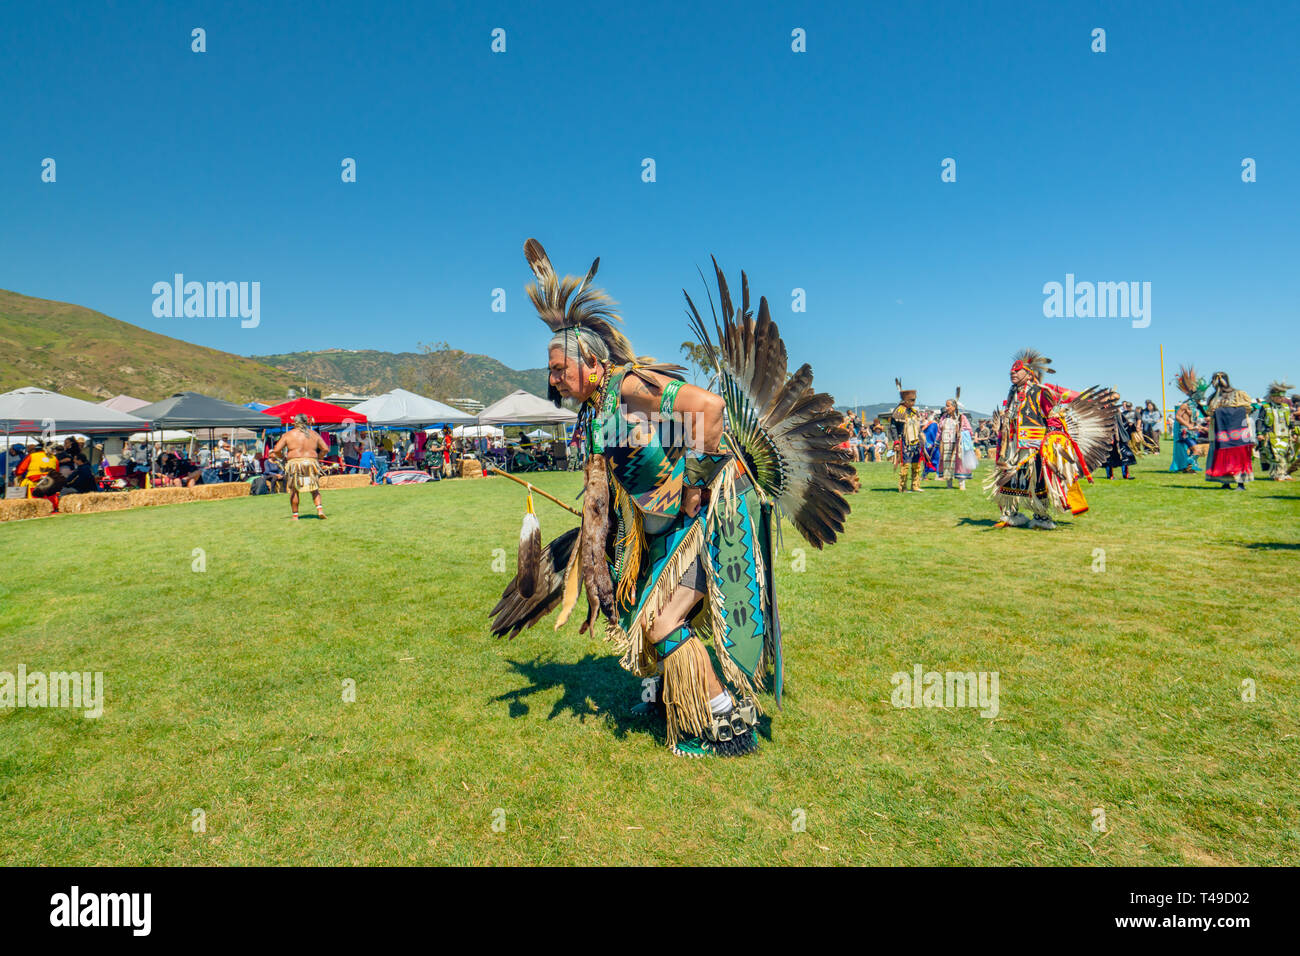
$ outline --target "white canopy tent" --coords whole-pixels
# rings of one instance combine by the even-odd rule
[[[364,415],[372,427],[417,427],[446,424],[470,424],[476,421],[475,416],[429,398],[398,388],[375,398],[358,403],[352,409]]]
[[[499,438],[504,437],[504,431],[500,428],[489,425],[459,425],[454,428],[452,433],[455,438],[469,437],[473,438],[486,437]]]
[[[477,421],[482,424],[570,424],[576,422],[577,414],[565,408],[558,408],[551,402],[523,390],[517,390],[485,408],[478,416]]]
[[[218,440],[237,441],[251,441],[259,438],[258,433],[250,429],[244,428],[217,427],[211,430],[213,434]]]
[[[0,429],[4,434],[4,448],[6,453],[11,446],[10,435],[37,435],[47,440],[56,433],[75,433],[88,436],[122,434],[149,427],[149,421],[123,412],[43,389],[27,387],[0,394]],[[10,470],[15,463],[6,461],[5,474],[0,475],[0,487],[7,487]]]
[[[0,394],[0,429],[7,434],[52,434],[56,432],[68,433],[101,434],[120,432],[132,432],[148,426],[149,422],[136,416],[47,390],[28,387]]]
[[[132,434],[126,439],[134,443],[155,442],[173,443],[188,441],[196,436],[192,432],[185,430],[162,430],[151,432],[140,431]]]
[[[151,403],[144,400],[122,394],[113,397],[97,403],[99,406],[127,413],[131,413]]]

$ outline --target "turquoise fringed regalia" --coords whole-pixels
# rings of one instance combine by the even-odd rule
[[[1209,386],[1205,379],[1198,377],[1193,366],[1182,366],[1174,383],[1188,398],[1176,409],[1173,430],[1173,453],[1169,472],[1198,472],[1196,449],[1203,441],[1200,423],[1206,417],[1205,394]]]
[[[578,425],[588,456],[582,526],[552,541],[543,551],[532,581],[513,580],[494,609],[493,633],[515,635],[558,607],[557,629],[568,619],[584,583],[588,594],[587,629],[603,614],[607,639],[621,651],[621,666],[642,679],[657,678],[669,745],[678,753],[724,755],[750,751],[736,742],[751,738],[761,692],[770,690],[780,705],[784,682],[783,641],[772,574],[779,518],[784,515],[817,548],[836,540],[850,509],[842,494],[851,489],[849,456],[835,447],[845,439],[830,396],[813,392],[809,366],[787,375],[785,349],[764,298],[754,318],[744,277],[742,308],[734,311],[724,277],[715,264],[722,316],[715,312],[716,345],[688,296],[694,329],[713,365],[713,392],[726,408],[719,440],[709,449],[678,402],[685,385],[671,367],[633,356],[626,340],[610,333],[608,311],[597,321],[572,306],[572,296],[546,294],[553,274],[539,244],[527,252],[541,291],[530,290],[541,316],[558,336],[577,327],[600,333],[610,357],[591,366],[600,384],[580,407]],[[630,375],[651,383],[659,399],[657,421],[629,413],[625,405]],[[718,697],[709,691],[714,673],[705,642],[711,644],[721,677],[736,693],[735,707],[719,714]],[[684,506],[684,492],[700,488],[702,505],[693,515]],[[680,614],[682,624],[664,633],[663,619],[674,623]],[[697,598],[688,610],[681,607],[684,595]],[[572,288],[586,291],[595,265],[585,282]]]
[[[697,610],[690,627],[698,635],[722,635],[713,643],[725,676],[748,698],[765,685],[765,673],[771,673],[778,695],[781,682],[778,630],[768,624],[775,619],[774,599],[765,572],[771,561],[771,508],[763,513],[761,492],[749,479],[733,451],[734,439],[724,434],[718,454],[692,456],[673,414],[674,382],[665,388],[661,407],[662,427],[637,430],[628,420],[617,400],[627,369],[614,369],[597,405],[599,410],[583,422],[588,455],[606,455],[617,525],[611,573],[617,599],[617,625],[606,630],[624,653],[622,665],[638,677],[653,676],[661,661],[681,645],[681,637],[668,638],[660,648],[647,641],[650,623],[695,560],[704,562],[708,598]],[[701,481],[693,473],[698,462],[701,474],[712,467],[709,506],[692,517],[680,511],[682,488]]]

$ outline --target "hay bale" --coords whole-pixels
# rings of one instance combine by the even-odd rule
[[[370,486],[372,482],[369,473],[362,474],[341,474],[324,476],[318,481],[322,490],[332,490],[345,488],[364,487]]]
[[[20,520],[51,515],[53,511],[52,503],[47,499],[34,499],[12,499],[0,500],[0,521]]]
[[[249,495],[251,490],[250,484],[246,482],[229,482],[210,485],[202,485],[192,490],[201,491],[200,499],[209,500],[219,500],[237,497],[244,497]]]
[[[193,494],[197,489],[178,487],[164,487],[162,488],[140,489],[130,490],[127,494],[133,507],[141,507],[195,500],[197,496]]]
[[[472,459],[462,459],[460,463],[460,477],[465,478],[479,478],[483,477],[483,470],[482,465],[478,460]]]
[[[105,492],[68,495],[60,498],[60,512],[73,514],[125,510],[133,506],[128,493],[118,492]]]
[[[160,505],[202,500],[213,500],[245,496],[249,494],[250,486],[242,481],[209,485],[198,485],[194,487],[171,487],[133,490],[127,493],[131,500],[131,507]]]

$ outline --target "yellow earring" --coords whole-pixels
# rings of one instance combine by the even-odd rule
[[[600,374],[598,371],[594,371],[588,375],[588,379],[589,383],[594,384],[598,383],[600,378]]]

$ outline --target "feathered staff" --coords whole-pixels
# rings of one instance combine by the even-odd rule
[[[532,495],[530,491],[526,498],[526,509],[521,528],[518,558],[518,590],[522,598],[531,598],[538,584],[541,571],[541,532],[539,520],[535,512]]]

